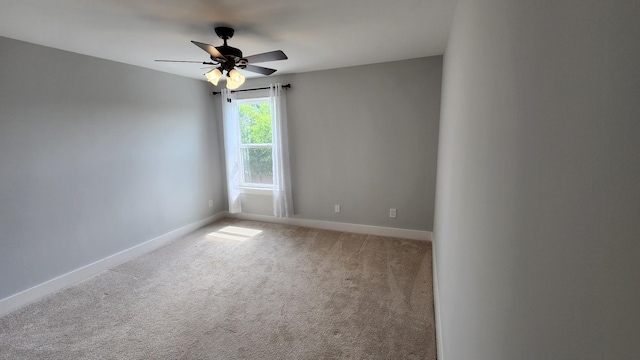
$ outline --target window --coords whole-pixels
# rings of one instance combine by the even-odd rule
[[[229,212],[233,214],[242,212],[242,201],[252,198],[241,194],[272,195],[274,217],[288,217],[294,214],[291,191],[291,182],[289,166],[289,151],[287,135],[286,98],[282,84],[271,84],[269,89],[253,89],[262,93],[241,94],[242,98],[238,100],[239,94],[223,88],[221,100],[223,119],[227,190]]]
[[[241,186],[248,188],[260,188],[269,189],[273,188],[273,162],[272,158],[273,150],[272,122],[271,109],[269,98],[253,98],[255,99],[238,100],[238,114],[240,134],[240,141],[239,145],[241,165],[243,171],[241,171]]]

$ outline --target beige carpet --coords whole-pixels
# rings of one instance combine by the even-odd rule
[[[435,346],[430,243],[229,219],[224,219],[146,255],[112,269],[0,318],[0,359],[435,359]],[[254,236],[252,230],[262,231]]]

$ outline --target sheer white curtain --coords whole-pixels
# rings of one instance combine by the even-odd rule
[[[289,160],[289,151],[287,131],[286,97],[281,83],[270,84],[270,101],[272,117],[273,150],[272,154],[273,158],[273,204],[275,217],[288,217],[294,214],[291,192],[291,186]]]
[[[230,213],[241,213],[240,189],[241,163],[239,149],[240,134],[238,114],[238,107],[236,99],[236,95],[227,89],[223,89],[221,94],[223,114],[223,120],[224,134],[227,183],[229,210]]]

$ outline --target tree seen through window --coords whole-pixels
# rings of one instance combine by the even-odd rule
[[[270,103],[266,100],[256,100],[258,101],[242,102],[238,104],[240,126],[241,148],[243,170],[243,183],[251,185],[268,186],[273,184],[272,138],[271,115]]]

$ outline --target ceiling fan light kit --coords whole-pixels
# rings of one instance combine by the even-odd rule
[[[276,70],[264,67],[252,65],[256,63],[281,60],[285,60],[289,58],[280,50],[243,57],[242,50],[227,45],[227,40],[234,36],[234,29],[227,27],[216,27],[215,31],[219,38],[223,39],[223,45],[215,47],[209,44],[193,41],[191,42],[199,47],[210,55],[211,62],[184,61],[164,60],[155,60],[163,62],[186,62],[217,66],[216,68],[204,74],[208,81],[216,86],[226,70],[227,77],[227,88],[232,90],[238,88],[245,82],[245,78],[236,68],[257,73],[264,75],[272,75]]]
[[[236,89],[240,86],[245,82],[245,77],[236,70],[234,69],[228,72],[227,77],[227,88],[232,89]]]
[[[222,73],[218,68],[216,68],[206,73],[205,74],[205,78],[206,76],[208,82],[212,83],[213,85],[217,86],[218,83],[223,74]]]

